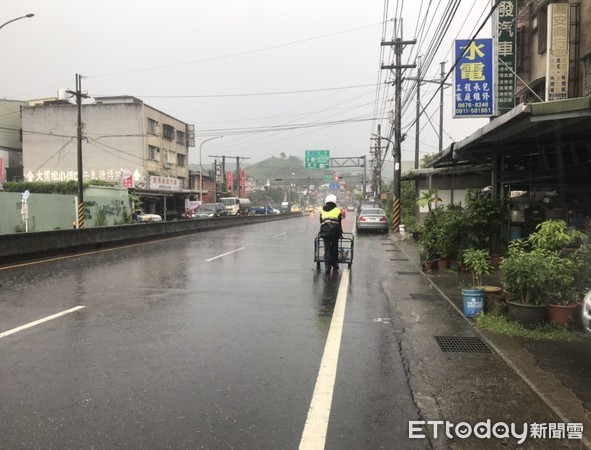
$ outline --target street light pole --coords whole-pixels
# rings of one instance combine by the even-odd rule
[[[205,140],[200,144],[199,151],[199,164],[200,168],[199,179],[199,199],[201,203],[202,201],[202,193],[203,189],[202,176],[203,169],[202,162],[202,146],[207,142],[216,139],[222,138],[225,136],[216,136]]]
[[[19,17],[8,21],[1,25],[0,24],[0,29],[12,22],[22,19],[26,18],[30,18],[34,17],[34,14],[31,13],[24,16]]]

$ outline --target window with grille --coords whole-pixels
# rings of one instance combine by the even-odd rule
[[[152,134],[158,134],[158,122],[152,119],[148,118],[148,132]]]
[[[148,159],[158,161],[160,157],[159,148],[154,146],[151,146],[150,144],[149,148]]]
[[[177,154],[177,165],[182,166],[184,167],[185,165],[186,159],[185,155],[181,154]]]
[[[163,126],[163,138],[166,139],[173,141],[175,137],[175,129],[171,125],[165,124]]]
[[[186,145],[186,137],[185,132],[178,130],[176,132],[176,141],[177,143],[182,145]]]

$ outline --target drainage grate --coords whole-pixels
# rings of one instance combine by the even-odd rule
[[[435,338],[440,347],[443,352],[479,353],[493,353],[489,346],[479,337],[461,336],[435,336]]]
[[[416,271],[398,271],[398,274],[401,275],[420,275],[420,273]]]
[[[415,300],[423,300],[432,301],[441,300],[442,298],[437,294],[428,294],[416,293],[412,293],[411,292],[410,297]]]

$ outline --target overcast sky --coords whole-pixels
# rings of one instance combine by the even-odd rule
[[[132,95],[180,120],[197,126],[196,148],[190,151],[190,162],[197,163],[199,143],[214,136],[225,136],[203,144],[203,161],[208,162],[208,154],[249,157],[252,163],[283,153],[303,159],[306,150],[328,149],[333,157],[370,155],[371,137],[381,122],[383,136],[390,132],[389,111],[393,109],[393,88],[385,83],[393,81],[388,71],[381,70],[381,63],[393,63],[391,52],[379,42],[393,39],[394,18],[403,18],[403,39],[419,39],[418,45],[405,48],[403,63],[413,62],[418,52],[426,56],[433,47],[433,37],[447,6],[455,4],[456,0],[190,0],[3,0],[0,24],[32,12],[35,17],[10,23],[0,30],[0,53],[4,65],[0,78],[0,97],[20,100],[56,96],[59,88],[75,88],[75,73],[83,74],[83,90],[92,96],[111,95]],[[446,60],[451,68],[453,39],[471,37],[490,9],[490,0],[463,0],[425,76],[429,79],[439,78],[440,62]],[[445,90],[444,148],[487,123],[486,119],[451,119],[450,89]],[[422,120],[421,155],[437,152],[438,95],[427,109],[432,121]],[[403,144],[403,160],[414,160],[414,98],[403,113],[403,132],[410,133]],[[434,96],[435,84],[423,85],[423,107]],[[488,22],[479,37],[490,37],[491,26]],[[416,76],[413,70],[406,76]]]

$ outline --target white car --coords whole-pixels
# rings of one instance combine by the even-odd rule
[[[581,315],[583,326],[585,331],[591,333],[591,291],[589,291],[584,298]]]
[[[160,215],[156,214],[146,213],[141,210],[136,210],[135,212],[136,222],[141,223],[160,222],[162,221],[162,217]]]

